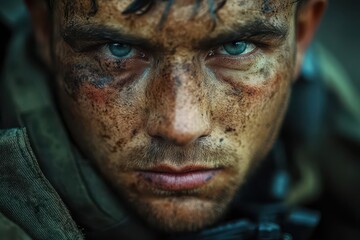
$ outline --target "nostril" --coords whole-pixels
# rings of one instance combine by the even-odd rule
[[[199,139],[203,139],[209,136],[209,135],[204,134],[204,135],[199,136]]]
[[[164,137],[158,135],[155,135],[151,136],[152,138],[158,141],[163,141],[164,139]]]
[[[160,131],[157,131],[153,128],[149,128],[147,132],[148,132],[148,134],[152,139],[159,140],[164,140],[164,137],[158,132]]]

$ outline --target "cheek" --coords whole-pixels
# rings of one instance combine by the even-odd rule
[[[121,152],[125,152],[129,145],[139,140],[142,127],[142,123],[144,118],[143,103],[137,95],[136,92],[129,87],[125,87],[121,90],[110,87],[98,88],[91,84],[86,83],[79,86],[77,98],[75,100],[63,91],[61,95],[62,107],[66,121],[72,135],[83,152],[91,152],[89,157],[101,164],[106,163],[102,161],[108,161]]]
[[[290,73],[283,70],[278,66],[274,65],[268,67],[259,69],[253,72],[241,73],[233,71],[218,71],[216,77],[226,83],[221,91],[217,91],[216,98],[216,108],[211,112],[217,113],[213,120],[219,123],[222,141],[232,142],[238,150],[247,155],[246,159],[251,160],[253,155],[258,151],[265,152],[265,144],[267,149],[270,146],[282,120],[287,105],[287,101],[290,91]]]

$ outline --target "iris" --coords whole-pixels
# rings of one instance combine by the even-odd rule
[[[223,45],[223,47],[226,53],[230,55],[240,55],[244,53],[248,48],[249,44],[246,42],[240,41],[236,41],[238,42],[234,42],[228,43]]]
[[[118,58],[124,58],[128,56],[131,52],[132,51],[132,47],[131,46],[127,44],[117,43],[112,43],[114,44],[109,44],[108,47],[112,55]]]

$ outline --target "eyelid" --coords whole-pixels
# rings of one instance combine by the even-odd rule
[[[219,56],[223,57],[236,58],[243,58],[254,53],[255,52],[259,49],[259,46],[256,44],[252,42],[241,40],[234,40],[236,41],[227,42],[218,46],[215,48],[214,48],[209,52],[208,57],[214,57]],[[225,51],[224,46],[224,45],[232,43],[234,43],[235,42],[243,42],[249,45],[255,46],[254,47],[251,51],[244,53],[246,54],[233,55],[225,53],[221,53],[221,51]]]
[[[104,44],[100,46],[99,50],[105,55],[107,56],[105,57],[116,59],[127,59],[132,57],[136,55],[136,53],[138,50],[131,45],[126,43],[110,42],[105,44]],[[119,44],[128,45],[131,49],[127,56],[122,57],[118,57],[111,53],[110,46],[113,44]]]
[[[125,61],[129,59],[133,59],[136,58],[141,59],[147,61],[149,60],[149,56],[147,52],[144,50],[138,47],[131,44],[125,43],[113,42],[109,42],[109,43],[101,44],[96,51],[102,55],[106,58],[111,61],[113,60],[120,61],[118,60]],[[131,49],[131,51],[128,56],[122,57],[118,57],[112,54],[109,48],[109,45],[112,44],[121,44],[128,45]]]
[[[198,48],[204,51],[208,50],[209,49],[214,49],[222,45],[227,44],[232,42],[241,41],[245,42],[252,43],[263,49],[275,47],[279,46],[283,41],[279,38],[275,38],[267,36],[262,36],[256,35],[258,36],[245,36],[228,38],[221,41],[219,41],[207,42],[203,44],[198,46]]]
[[[245,52],[247,53],[243,53],[236,55],[231,55],[233,56],[243,56],[250,53],[254,51],[257,47],[255,44],[243,41],[234,41],[237,42],[242,42],[246,44],[246,48],[244,52]],[[221,45],[220,49],[224,49],[222,50],[226,51],[225,49],[225,45],[227,44],[222,44],[224,45]],[[252,47],[251,51],[247,49],[249,48]],[[226,53],[223,55],[227,55]],[[235,42],[230,42],[233,43]],[[228,44],[230,44],[229,42]],[[228,54],[230,55],[232,54]]]
[[[138,48],[136,45],[125,42],[117,42],[111,41],[104,39],[105,40],[97,41],[81,41],[79,42],[75,45],[70,45],[73,49],[74,51],[79,52],[89,52],[98,50],[107,45],[112,44],[117,44],[115,43],[121,44],[125,44],[138,49]]]

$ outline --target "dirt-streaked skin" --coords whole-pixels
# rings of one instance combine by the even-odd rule
[[[282,0],[265,1],[261,0],[229,0],[218,12],[219,19],[214,27],[206,8],[206,0],[196,16],[192,18],[193,1],[176,1],[163,27],[159,29],[158,24],[166,2],[160,1],[146,14],[139,16],[120,14],[132,2],[128,0],[98,0],[99,10],[95,15],[89,15],[90,0],[79,0],[66,7],[64,3],[55,4],[54,41],[59,101],[68,127],[75,141],[85,155],[93,161],[107,179],[146,221],[167,231],[180,231],[195,230],[212,224],[222,216],[237,190],[244,181],[247,175],[270,150],[281,124],[287,104],[294,75],[296,50],[295,43],[295,5]],[[194,164],[213,168],[218,166],[223,170],[201,188],[188,191],[174,192],[155,189],[140,179],[136,170],[150,168],[160,163],[179,167]],[[259,43],[255,50],[243,56],[229,56],[220,51],[221,44],[204,49],[199,43],[233,29],[235,25],[242,26],[254,20],[263,21],[288,29],[285,38],[268,38],[254,39]],[[118,59],[106,48],[106,42],[99,43],[84,41],[70,44],[63,39],[67,28],[86,25],[90,27],[97,24],[109,26],[121,32],[146,39],[157,47],[148,49],[140,45],[135,47],[134,54],[128,58]],[[81,48],[86,45],[97,45],[101,47]]]

